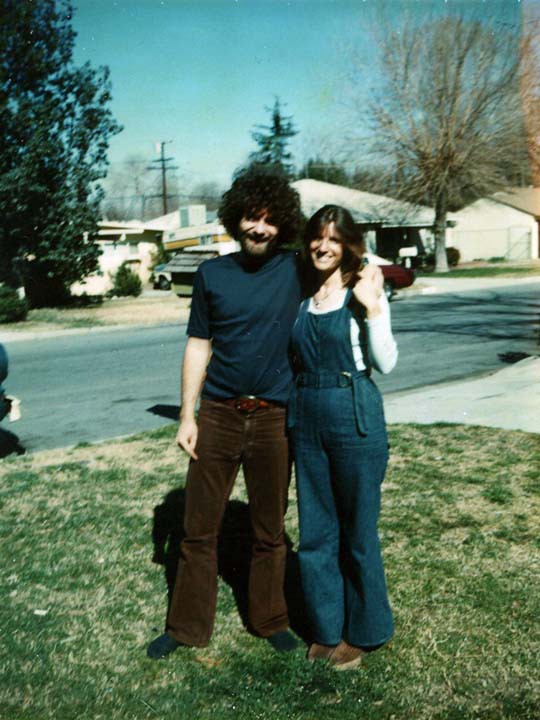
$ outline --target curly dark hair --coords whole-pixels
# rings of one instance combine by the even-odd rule
[[[267,211],[269,220],[279,229],[277,241],[279,244],[292,243],[301,231],[302,219],[299,194],[289,184],[289,178],[280,166],[253,163],[236,172],[231,188],[223,195],[218,215],[229,234],[233,237],[237,238],[239,222],[244,216],[249,219],[258,217],[262,211]]]

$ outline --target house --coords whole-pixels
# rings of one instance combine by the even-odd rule
[[[208,214],[205,205],[193,205],[186,208],[181,208],[176,212],[149,222],[146,226],[163,229],[163,245],[166,251],[172,250],[177,251],[193,246],[204,245],[210,245],[217,242],[227,242],[231,239],[221,224],[214,219],[208,223]]]
[[[122,263],[127,262],[145,283],[149,281],[159,244],[163,243],[165,250],[176,250],[196,245],[210,244],[214,242],[230,240],[222,225],[216,222],[207,223],[207,213],[205,205],[190,205],[146,222],[136,220],[123,222],[105,220],[100,222],[97,241],[101,249],[98,271],[87,277],[84,281],[74,284],[71,289],[74,294],[103,294],[112,287],[112,278]]]
[[[540,208],[540,188],[514,188],[504,192],[498,192],[487,198],[482,198],[453,214],[455,226],[447,231],[447,246],[455,246],[460,252],[461,260],[466,262],[479,259],[502,258],[509,260],[528,260],[540,257],[539,238]]]
[[[432,243],[432,227],[434,223],[434,209],[425,206],[416,205],[384,196],[311,179],[302,179],[291,184],[300,193],[302,211],[308,217],[325,204],[337,204],[350,211],[355,221],[363,230],[367,248],[370,252],[394,260],[407,254],[415,255],[424,251],[424,245]]]
[[[71,288],[72,294],[103,294],[112,287],[112,277],[123,263],[127,262],[139,276],[143,282],[147,282],[150,277],[158,242],[161,238],[161,233],[152,228],[148,228],[145,223],[136,220],[127,222],[103,221],[98,223],[99,228],[97,242],[101,249],[101,254],[99,258],[99,270],[78,283],[74,284]]]

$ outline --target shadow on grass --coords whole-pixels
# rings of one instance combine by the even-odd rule
[[[21,444],[17,435],[0,427],[0,458],[4,458],[11,454],[16,453],[17,455],[21,455],[25,454],[26,450]]]
[[[240,617],[245,627],[249,629],[248,614],[248,592],[249,570],[253,537],[250,520],[248,503],[237,500],[230,500],[227,504],[221,529],[218,539],[218,574],[232,589]],[[153,562],[164,566],[169,602],[172,595],[180,553],[180,545],[184,535],[182,524],[185,504],[185,488],[178,488],[167,494],[163,503],[155,507],[152,535],[154,547]],[[292,550],[292,543],[289,537],[285,535],[287,550],[285,585],[285,593],[291,629],[307,643],[309,638],[309,631],[301,586],[297,553]]]

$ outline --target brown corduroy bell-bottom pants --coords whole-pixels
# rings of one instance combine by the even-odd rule
[[[284,526],[290,471],[289,452],[285,426],[285,409],[280,407],[262,408],[250,413],[239,411],[224,403],[202,400],[198,420],[197,460],[190,462],[187,478],[184,524],[185,537],[181,545],[181,555],[167,621],[167,633],[183,644],[200,647],[207,646],[212,633],[217,602],[217,539],[226,506],[240,466],[243,470],[248,494],[253,541],[248,591],[248,619],[253,630],[261,636],[266,637],[289,627],[283,588],[286,556]]]

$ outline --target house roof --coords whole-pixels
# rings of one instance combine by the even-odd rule
[[[540,219],[540,187],[533,187],[517,188],[518,187],[505,191],[498,192],[491,195],[492,199],[534,216],[535,218]]]
[[[129,236],[140,235],[144,235],[145,231],[145,225],[139,221],[127,221],[123,222],[111,221],[101,221],[97,223],[99,227],[98,233],[98,237],[103,240],[114,238],[117,239],[121,239],[123,235],[125,240]]]
[[[99,227],[104,230],[131,230],[136,229],[144,232],[144,223],[138,220],[124,221],[118,221],[104,220],[98,222]]]
[[[153,219],[144,223],[146,229],[160,231],[165,231],[174,230],[180,227],[180,214],[179,209],[170,213]]]
[[[425,206],[416,205],[384,196],[345,187],[311,179],[302,179],[291,184],[300,193],[302,210],[308,217],[325,204],[337,204],[349,210],[357,223],[376,224],[386,227],[406,226],[421,227],[431,227],[434,222],[434,209]]]
[[[164,239],[165,243],[173,241],[185,240],[197,238],[207,235],[221,235],[225,233],[224,227],[219,223],[205,223],[207,224],[173,228]]]

